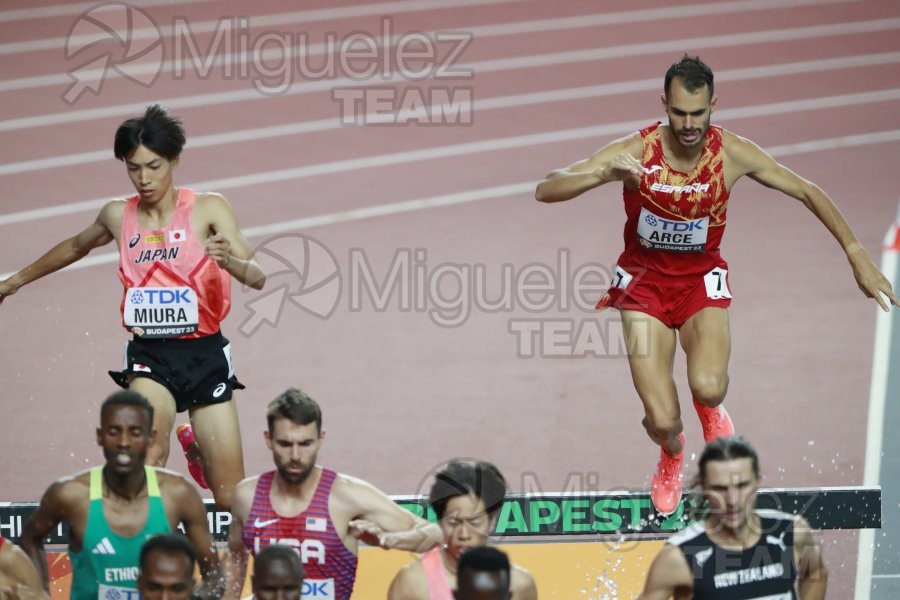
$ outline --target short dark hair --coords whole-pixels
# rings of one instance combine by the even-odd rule
[[[267,407],[267,419],[269,433],[273,432],[275,420],[279,418],[286,418],[296,425],[306,425],[316,423],[318,433],[322,431],[322,418],[321,409],[317,402],[304,392],[296,388],[289,388],[269,403]]]
[[[683,86],[688,92],[693,93],[705,86],[708,86],[709,97],[712,98],[714,91],[714,75],[710,67],[697,56],[689,56],[686,52],[682,58],[671,65],[665,74],[664,88],[665,94],[668,99],[672,81],[676,77],[681,77]]]
[[[489,546],[482,546],[469,549],[463,553],[459,560],[457,568],[457,577],[458,583],[466,571],[470,571],[490,573],[499,573],[503,578],[503,583],[508,598],[511,576],[511,565],[507,555],[499,549]],[[458,584],[458,589],[462,587]],[[457,594],[457,598],[462,597]]]
[[[123,161],[127,158],[141,145],[170,161],[179,157],[186,142],[186,136],[180,120],[176,117],[169,115],[165,108],[157,104],[148,106],[143,116],[126,120],[119,127],[116,132],[114,142],[114,154],[117,159]]]
[[[144,410],[148,416],[148,429],[152,430],[153,426],[154,412],[154,408],[144,395],[131,390],[122,390],[109,395],[101,406],[100,415],[102,420],[111,406],[133,406]]]
[[[482,500],[488,513],[492,518],[502,506],[507,490],[507,483],[497,467],[487,461],[456,461],[451,462],[435,476],[435,480],[430,493],[428,502],[435,512],[438,519],[443,518],[448,502],[453,498],[471,494]]]
[[[758,454],[751,444],[741,436],[725,436],[717,439],[707,445],[701,454],[699,461],[699,469],[698,482],[702,485],[706,479],[706,465],[712,461],[727,461],[746,458],[750,458],[754,476],[758,478],[760,474]]]
[[[299,557],[298,551],[293,547],[283,544],[270,544],[257,553],[254,559],[254,575],[260,567],[272,561],[282,560],[288,562],[295,574],[302,580],[305,576],[305,572]]]
[[[139,564],[142,571],[145,569],[148,555],[155,550],[160,550],[166,553],[175,554],[181,554],[185,556],[190,560],[192,567],[196,564],[197,558],[195,548],[189,539],[185,536],[180,534],[171,533],[156,535],[148,539],[141,547],[139,558]]]

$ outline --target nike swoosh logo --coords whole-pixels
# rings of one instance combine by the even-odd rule
[[[258,518],[256,518],[253,524],[255,528],[264,528],[278,521],[278,518],[273,519],[264,521],[262,521]]]

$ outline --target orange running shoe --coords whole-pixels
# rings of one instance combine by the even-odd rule
[[[196,441],[194,433],[190,424],[185,423],[178,426],[176,430],[176,436],[182,448],[188,463],[188,470],[192,477],[199,486],[204,489],[210,489],[206,481],[202,467],[203,466],[189,458],[187,450]]]
[[[720,437],[722,437],[734,435],[734,426],[723,404],[721,404],[714,408],[707,407],[694,400],[694,406],[700,420],[703,430],[703,435],[707,444]]]
[[[682,450],[677,456],[671,456],[661,449],[656,472],[652,477],[650,494],[652,503],[660,515],[669,515],[675,512],[681,499],[682,489],[682,474],[684,459],[684,445],[685,439],[683,433],[678,436],[682,444]]]

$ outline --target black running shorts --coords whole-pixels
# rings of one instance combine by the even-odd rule
[[[218,332],[207,337],[188,339],[144,339],[137,337],[126,343],[123,371],[109,371],[110,375],[117,384],[124,388],[128,388],[129,379],[136,377],[147,377],[166,387],[176,400],[176,412],[183,412],[195,407],[217,404],[230,401],[234,389],[245,389],[235,376],[232,365],[230,342]]]

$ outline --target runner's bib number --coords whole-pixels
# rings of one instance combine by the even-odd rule
[[[709,217],[689,220],[674,220],[666,219],[651,212],[642,207],[637,226],[638,241],[643,247],[653,250],[696,253],[704,251],[706,246]]]
[[[140,594],[138,590],[133,588],[129,588],[99,584],[98,593],[98,600],[140,600]]]
[[[704,282],[708,298],[713,299],[733,298],[728,286],[727,277],[727,272],[728,271],[717,266],[704,276]]]
[[[335,600],[335,586],[333,577],[326,579],[303,579],[301,598],[305,600],[309,599],[322,600]]]
[[[198,331],[199,315],[197,296],[193,289],[186,287],[136,287],[128,289],[125,296],[124,321],[126,327],[143,330],[141,337],[150,338],[160,338],[179,337]]]

